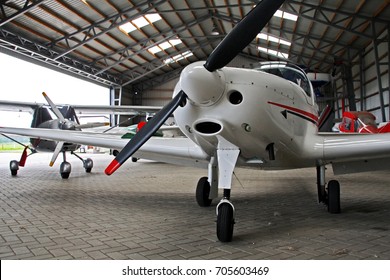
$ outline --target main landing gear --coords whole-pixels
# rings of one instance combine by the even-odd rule
[[[317,166],[317,181],[318,195],[318,199],[319,203],[324,203],[328,207],[328,212],[333,214],[337,214],[341,212],[340,201],[340,185],[338,181],[334,180],[329,181],[326,187],[325,178],[325,167],[325,165]]]
[[[232,241],[235,222],[235,208],[230,200],[231,188],[231,177],[238,154],[233,148],[232,150],[224,151],[231,155],[225,158],[231,164],[221,163],[223,160],[223,155],[217,159],[212,158],[209,167],[209,177],[202,177],[198,182],[196,190],[196,200],[199,206],[203,207],[207,207],[211,205],[213,199],[218,196],[218,186],[229,186],[229,188],[223,187],[223,197],[216,207],[217,221],[217,227],[216,229],[218,240],[222,242],[228,242]],[[334,180],[329,181],[327,186],[325,182],[325,166],[322,165],[317,167],[317,176],[318,198],[319,202],[327,205],[328,211],[329,213],[336,214],[341,212],[340,203],[340,185],[338,181]],[[218,155],[220,151],[218,150]]]
[[[66,161],[66,153],[64,150],[63,155],[63,161],[60,166],[60,172],[61,178],[66,179],[68,179],[71,172],[71,165],[70,163]],[[86,173],[90,173],[92,170],[93,166],[93,162],[91,158],[83,159],[75,153],[73,152],[70,153],[80,159],[83,163],[83,167],[84,167]],[[12,176],[16,176],[18,172],[20,166],[23,166],[24,166],[24,163],[22,165],[21,162],[26,162],[21,159],[21,161],[14,160],[10,161],[10,168],[11,174]]]

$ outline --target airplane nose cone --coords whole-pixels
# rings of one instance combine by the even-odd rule
[[[225,79],[223,71],[219,70],[212,72],[207,71],[204,66],[203,67],[204,62],[198,62],[190,65],[185,68],[182,72],[180,79],[180,85],[181,89],[185,92],[191,102],[199,106],[209,106],[219,100],[223,94],[225,89]]]

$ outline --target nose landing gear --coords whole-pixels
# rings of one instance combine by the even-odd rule
[[[224,242],[228,242],[232,241],[235,221],[235,208],[230,200],[232,176],[240,151],[236,146],[220,136],[218,136],[218,140],[217,157],[212,157],[209,164],[208,170],[209,176],[208,177],[202,177],[198,182],[196,190],[196,200],[199,206],[203,207],[207,207],[211,205],[213,199],[218,196],[218,188],[222,188],[224,192],[223,197],[216,207],[217,221],[216,233],[219,241]]]

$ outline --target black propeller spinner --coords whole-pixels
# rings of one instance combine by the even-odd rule
[[[214,50],[208,58],[204,66],[210,73],[225,66],[256,37],[259,32],[261,31],[285,0],[262,0],[234,27]],[[106,169],[105,172],[108,176],[113,173],[130,157],[155,133],[175,110],[180,105],[186,102],[187,96],[184,91],[180,91],[176,96],[141,129],[127,144]]]

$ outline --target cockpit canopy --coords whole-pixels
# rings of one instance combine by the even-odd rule
[[[259,65],[254,69],[269,73],[283,78],[288,80],[300,86],[306,94],[307,96],[312,98],[312,89],[310,81],[304,71],[296,65],[284,62],[264,62]]]

